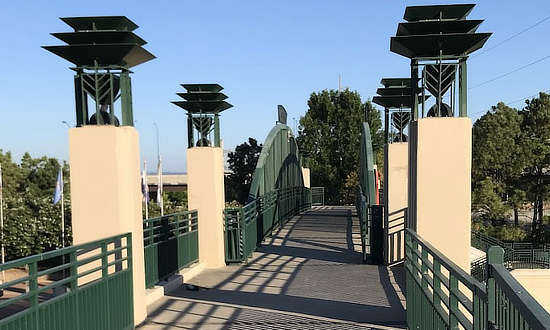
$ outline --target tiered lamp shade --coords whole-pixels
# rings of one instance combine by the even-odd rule
[[[376,89],[379,96],[373,97],[373,103],[377,104],[388,109],[407,108],[411,108],[411,87],[410,78],[383,78],[380,83],[385,87]]]
[[[391,38],[390,51],[412,59],[433,58],[456,58],[465,56],[481,48],[492,34],[490,33],[476,33],[477,29],[483,20],[466,20],[466,16],[470,13],[475,4],[461,4],[455,5],[416,6],[406,7],[404,18],[407,22],[399,23],[396,36]]]
[[[233,106],[224,100],[228,97],[220,91],[224,88],[218,84],[182,84],[181,86],[185,88],[187,92],[183,93],[176,93],[185,101],[173,101],[172,103],[185,110],[189,113],[216,114],[233,107]]]
[[[111,67],[120,67],[129,68],[156,58],[142,46],[147,43],[133,32],[138,26],[126,17],[122,16],[101,16],[99,17],[75,17],[61,18],[64,22],[74,29],[74,32],[52,33],[52,35],[67,44],[59,46],[44,46],[45,49],[63,58],[79,67],[100,67],[104,68]]]

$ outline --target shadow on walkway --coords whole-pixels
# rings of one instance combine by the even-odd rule
[[[402,267],[396,266],[390,269],[383,266],[361,264],[361,254],[354,241],[357,219],[352,219],[351,207],[318,210],[314,209],[292,219],[283,227],[278,229],[258,250],[246,265],[234,265],[219,269],[205,271],[188,283],[197,287],[185,286],[174,291],[160,301],[152,310],[142,329],[384,329],[388,327],[405,328],[405,314],[403,306],[403,296],[400,291],[403,287]]]

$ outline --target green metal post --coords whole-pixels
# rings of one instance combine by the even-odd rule
[[[385,108],[385,143],[388,144],[389,142],[389,122],[390,118],[389,113],[389,109],[387,108]]]
[[[187,120],[188,138],[188,148],[190,148],[194,147],[194,138],[193,129],[192,116],[189,112]]]
[[[131,83],[131,79],[128,70],[123,70],[120,75],[120,83],[121,103],[122,121],[121,126],[134,126],[133,119],[132,98]]]
[[[496,298],[495,281],[493,277],[491,264],[503,264],[504,260],[504,248],[496,246],[491,246],[487,253],[488,267],[487,274],[488,272],[487,289],[487,294],[488,300],[487,304],[488,312],[488,322],[495,324],[496,320]]]
[[[417,95],[418,91],[418,60],[411,59],[411,98],[412,96],[411,105],[411,120],[417,120],[418,118],[418,99]]]
[[[216,147],[220,147],[220,133],[219,118],[219,114],[216,113],[214,116],[214,146]]]
[[[467,61],[466,63],[467,58],[463,58],[459,60],[459,117],[467,117]]]
[[[74,79],[75,91],[76,118],[76,126],[79,127],[86,125],[88,120],[88,113],[87,96],[82,87],[82,80],[81,71],[75,75]]]
[[[96,121],[97,125],[104,125],[103,118],[101,115],[100,110],[101,109],[99,100],[100,100],[98,78],[97,66],[96,70],[93,76],[94,76],[94,90],[95,94],[94,96],[96,109],[95,113],[96,117]]]

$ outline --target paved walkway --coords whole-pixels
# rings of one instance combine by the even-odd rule
[[[404,296],[400,293],[404,280],[401,266],[391,268],[361,264],[358,219],[352,216],[353,207],[317,207],[294,218],[264,243],[252,257],[247,265],[233,265],[222,269],[205,271],[190,281],[193,286],[187,285],[172,292],[153,307],[145,324],[141,326],[141,330],[160,329],[382,329],[405,328]]]

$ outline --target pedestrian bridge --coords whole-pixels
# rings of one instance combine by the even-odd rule
[[[404,276],[402,264],[391,267],[363,264],[361,248],[359,221],[354,207],[318,206],[293,217],[283,226],[274,231],[251,256],[246,264],[232,265],[219,269],[207,270],[190,280],[183,286],[171,292],[149,308],[149,317],[139,329],[342,329],[389,329],[406,327],[404,288]]]

